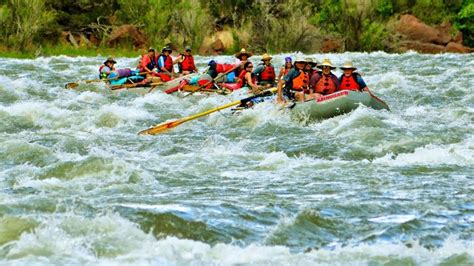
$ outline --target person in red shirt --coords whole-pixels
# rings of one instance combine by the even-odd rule
[[[192,73],[198,72],[198,70],[195,65],[193,56],[191,53],[191,47],[186,45],[185,49],[185,53],[180,55],[178,59],[178,63],[179,73],[182,75],[186,75]]]

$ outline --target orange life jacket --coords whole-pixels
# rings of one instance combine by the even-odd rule
[[[315,86],[315,92],[322,94],[329,94],[333,93],[337,91],[337,85],[334,80],[331,74],[327,76],[321,73],[320,72],[321,77]]]
[[[300,72],[299,76],[298,76],[292,80],[292,89],[297,91],[301,91],[305,90],[308,86],[309,82],[308,74],[302,70],[300,70]]]
[[[189,56],[183,55],[184,59],[180,64],[181,64],[181,71],[191,71],[195,70],[195,66],[193,57],[194,56],[190,55]]]
[[[343,75],[341,80],[340,89],[343,90],[351,90],[358,91],[360,90],[360,86],[357,82],[357,78],[356,74],[353,74],[349,76]]]

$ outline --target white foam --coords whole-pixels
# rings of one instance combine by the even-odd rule
[[[404,153],[396,155],[391,153],[384,156],[384,157],[375,159],[372,163],[393,166],[425,165],[450,165],[469,166],[474,164],[474,148],[472,140],[461,143],[445,145],[438,145],[430,144],[423,147],[416,148],[413,153]]]

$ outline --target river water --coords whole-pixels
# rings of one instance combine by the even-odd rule
[[[241,96],[188,97],[183,99],[158,92],[142,96],[125,92],[118,94],[107,92],[102,84],[84,84],[75,90],[64,89],[64,83],[96,78],[97,69],[105,57],[51,57],[28,60],[0,58],[0,265],[58,264],[147,265],[304,265],[327,264],[357,265],[474,264],[474,55],[422,55],[415,53],[393,54],[373,53],[318,54],[310,56],[319,61],[328,56],[336,66],[351,58],[372,91],[388,103],[392,111],[377,111],[364,107],[342,116],[315,122],[295,121],[288,112],[266,102],[235,117],[226,110],[184,124],[164,134],[153,136],[137,136],[137,132],[153,124],[194,114],[229,102]],[[138,58],[118,58],[118,68],[135,65]],[[197,57],[198,67],[203,68],[210,57]],[[281,65],[286,53],[273,58],[276,65]],[[233,62],[232,56],[216,57],[220,62]]]

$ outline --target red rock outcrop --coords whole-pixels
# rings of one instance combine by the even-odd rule
[[[136,26],[126,24],[128,25],[123,25],[114,29],[113,29],[107,42],[110,46],[114,45],[128,38],[132,40],[134,48],[137,49],[141,48],[145,48],[149,45],[149,40],[145,33],[139,30]]]
[[[414,16],[412,15],[406,14],[401,16],[396,25],[396,34],[402,36],[402,39],[395,50],[402,51],[413,50],[424,53],[440,53],[444,52],[467,53],[473,50],[462,45],[463,38],[462,33],[454,29],[450,23],[446,22],[433,27],[427,25]]]

